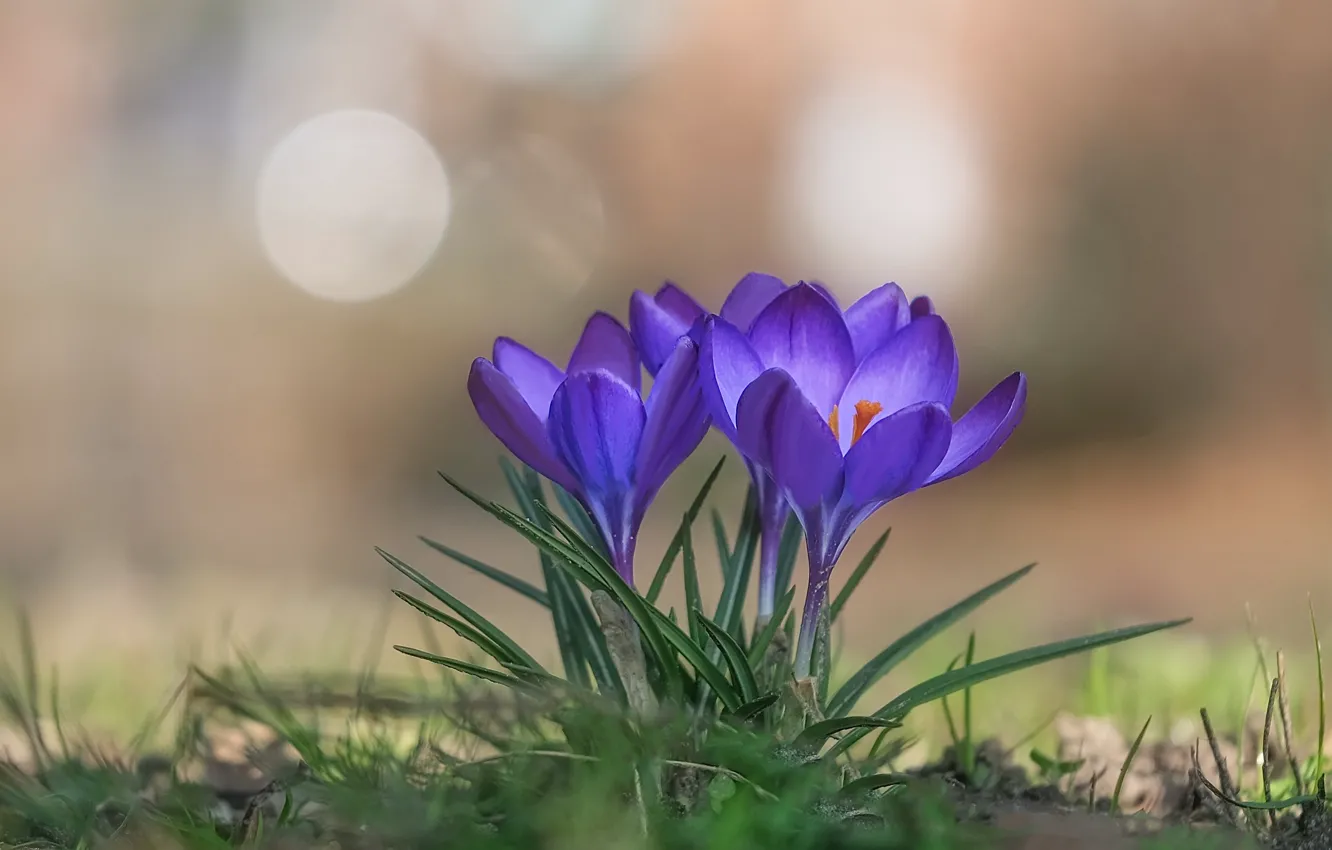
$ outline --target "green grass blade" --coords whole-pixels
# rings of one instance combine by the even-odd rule
[[[1005,576],[923,622],[894,642],[867,663],[837,691],[829,702],[827,713],[833,716],[847,714],[869,689],[900,663],[930,639],[970,613],[981,605],[1025,576],[1034,568],[1035,564],[1030,564]]]
[[[718,562],[722,567],[723,576],[729,569],[729,562],[732,556],[732,549],[725,526],[725,522],[720,512],[715,507],[711,512],[711,518],[715,544],[718,555]]]
[[[779,695],[775,693],[770,693],[737,707],[735,711],[726,713],[722,719],[732,723],[743,723],[755,718],[767,709],[777,703]]]
[[[876,774],[859,778],[846,783],[839,791],[839,796],[850,797],[870,792],[876,790],[908,784],[909,776],[902,774],[891,774]]]
[[[682,546],[682,539],[678,531],[667,549],[651,582],[646,597],[647,601],[654,604],[658,599]],[[697,494],[686,513],[690,526],[694,522],[721,470],[725,462],[724,455],[714,467]]]
[[[963,735],[962,762],[964,773],[969,779],[975,775],[977,749],[973,735],[972,686],[969,685],[963,689]],[[963,662],[964,668],[970,667],[974,663],[976,644],[974,629],[969,635]]]
[[[743,650],[733,637],[718,625],[708,620],[699,608],[693,609],[694,618],[717,644],[737,686],[742,703],[748,703],[758,698],[759,690],[755,674]]]
[[[434,583],[419,571],[382,549],[376,547],[375,551],[392,566],[436,599],[458,614],[461,619],[483,634],[488,639],[508,653],[515,661],[534,669],[544,671],[541,665],[501,630],[487,619]]]
[[[480,632],[457,618],[452,616],[405,592],[394,589],[390,591],[397,597],[424,615],[450,628],[460,637],[476,646],[493,659],[503,665],[522,664],[521,660],[513,656]]]
[[[791,744],[794,748],[810,755],[816,754],[822,747],[825,741],[832,736],[845,731],[856,729],[880,729],[897,728],[902,725],[899,720],[864,716],[848,716],[828,719],[811,724],[798,734]]]
[[[578,606],[589,607],[575,583],[565,572],[557,568],[548,552],[538,550],[539,561],[551,606],[552,622],[563,668],[568,681],[590,689],[589,666],[601,692],[610,695],[623,694],[599,630],[584,625]],[[524,477],[503,457],[500,464],[520,511],[545,531],[551,530],[542,525],[536,503],[543,499],[541,480],[533,470]],[[605,669],[610,669],[611,677],[606,678]]]
[[[692,532],[690,528],[689,518],[687,514],[683,519],[680,528],[686,609],[690,611],[701,611],[702,607],[696,560],[692,540]],[[696,643],[702,644],[705,639],[697,619],[690,617],[690,634]]]
[[[603,537],[584,507],[564,489],[556,484],[551,484],[552,490],[570,526],[574,528],[580,537],[593,545],[602,557],[610,557]]]
[[[750,648],[748,657],[752,667],[758,668],[763,665],[768,649],[777,632],[781,629],[783,623],[793,603],[795,595],[795,588],[788,588],[777,601],[774,607],[773,615],[769,621],[760,631],[756,632]]]
[[[1324,673],[1320,639],[1313,604],[1310,596],[1308,603],[1310,621],[1314,643],[1317,672],[1318,700],[1318,725],[1317,748],[1315,752],[1315,763],[1312,781],[1316,783],[1320,782],[1323,775],[1323,757],[1325,744],[1326,726],[1326,702]]]
[[[1138,752],[1152,719],[1150,714],[1130,748],[1119,772],[1113,792],[1110,805],[1110,812],[1114,814],[1119,812],[1119,801],[1125,779]]]
[[[968,687],[1060,658],[1082,653],[1098,647],[1107,646],[1186,624],[1192,619],[1186,618],[1117,629],[1028,648],[976,663],[929,679],[907,690],[875,712],[873,716],[900,719],[913,709]],[[839,742],[838,747],[845,752],[859,737],[860,733],[855,733]]]
[[[653,618],[655,627],[664,640],[670,645],[689,663],[721,700],[726,710],[733,711],[743,705],[746,701],[729,681],[725,674],[700,646],[696,643],[674,622],[655,608],[647,608],[648,615]],[[673,667],[679,676],[678,665],[673,663]]]
[[[539,604],[549,608],[551,604],[548,593],[526,581],[500,569],[486,564],[444,544],[424,536],[419,536],[420,540],[429,547],[459,563],[470,568],[483,575]]]
[[[744,516],[728,566],[724,569],[725,581],[713,620],[741,643],[741,617],[757,549],[760,528],[755,491],[752,484],[749,489]]]
[[[394,644],[393,648],[400,653],[459,671],[476,678],[502,685],[518,691],[529,692],[540,692],[541,689],[509,674],[428,652]]]
[[[792,586],[795,565],[803,535],[803,529],[799,522],[794,515],[789,515],[779,546],[776,592],[778,596]]]
[[[846,583],[831,604],[830,609],[831,622],[835,622],[841,611],[876,560],[888,539],[891,529],[887,529],[873,544],[848,578]]]

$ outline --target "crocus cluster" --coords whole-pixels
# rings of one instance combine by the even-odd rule
[[[856,528],[881,506],[904,494],[963,474],[992,457],[1019,424],[1026,402],[1026,378],[1011,374],[955,423],[951,415],[958,382],[958,358],[949,327],[924,296],[911,301],[895,283],[876,288],[843,311],[832,294],[812,282],[790,286],[770,275],[750,274],[738,283],[715,315],[669,282],[654,295],[635,292],[630,305],[631,334],[612,317],[598,312],[589,322],[564,371],[511,339],[496,340],[493,361],[475,360],[468,388],[479,416],[512,453],[578,499],[596,523],[618,572],[632,584],[634,543],[646,509],[666,478],[694,449],[713,423],[742,454],[757,493],[761,527],[759,616],[772,614],[779,538],[792,511],[804,530],[810,573],[795,666],[797,677],[809,676],[814,636],[833,568]],[[641,394],[641,367],[656,377],[645,401]]]

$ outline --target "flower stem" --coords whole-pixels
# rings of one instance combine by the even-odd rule
[[[811,675],[813,652],[819,625],[820,614],[827,595],[828,580],[826,576],[817,581],[812,581],[806,598],[797,646],[794,673],[796,680],[808,679]]]

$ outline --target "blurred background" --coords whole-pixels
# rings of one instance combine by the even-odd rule
[[[531,576],[532,553],[467,506],[434,473],[441,468],[498,497],[497,444],[476,421],[463,387],[469,362],[504,333],[562,362],[591,309],[626,317],[629,294],[673,279],[713,307],[747,270],[826,282],[846,302],[888,280],[933,296],[960,339],[965,406],[1015,368],[1031,375],[1028,418],[1009,447],[981,471],[890,505],[852,543],[849,560],[892,524],[890,547],[848,615],[850,647],[881,645],[921,615],[1030,560],[1043,566],[993,605],[994,623],[1041,635],[1150,617],[1196,615],[1195,635],[1243,631],[1247,602],[1266,631],[1302,630],[1306,595],[1332,613],[1332,5],[1211,0],[1034,0],[1021,4],[641,0],[6,0],[0,21],[0,594],[31,611],[44,659],[70,668],[118,657],[177,659],[224,632],[278,658],[346,654],[380,643],[383,627],[417,643],[417,622],[389,603],[393,577],[371,546],[403,556],[522,635],[540,637],[531,609],[422,547],[420,533]],[[703,474],[728,447],[714,434],[661,495],[639,551],[652,564]],[[733,523],[745,482],[735,462],[717,497]]]

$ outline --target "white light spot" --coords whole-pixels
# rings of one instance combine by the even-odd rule
[[[818,92],[798,118],[788,139],[781,197],[783,222],[790,242],[804,255],[801,259],[842,296],[851,299],[891,279],[910,291],[951,298],[946,290],[964,287],[984,235],[985,175],[978,137],[951,105],[928,92],[852,78]]]
[[[389,114],[367,110],[341,110],[320,115],[297,126],[271,150],[258,178],[256,206],[259,232],[266,257],[294,284],[317,296],[338,301],[367,301],[393,292],[418,274],[431,259],[449,222],[451,203],[449,183],[444,167],[431,145],[416,130]]]

